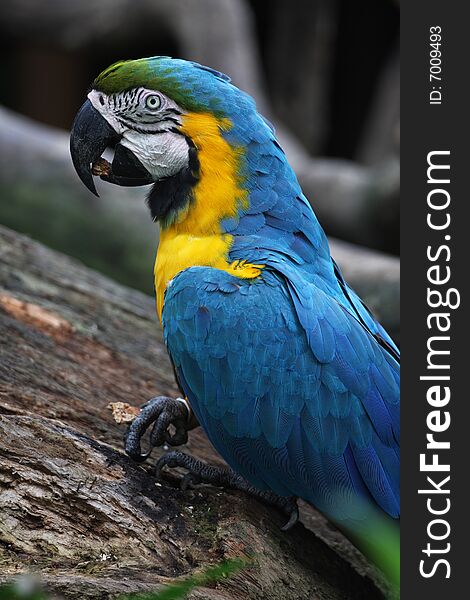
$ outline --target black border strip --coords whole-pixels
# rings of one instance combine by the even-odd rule
[[[401,597],[405,600],[419,598],[446,600],[467,596],[467,539],[470,535],[470,479],[470,368],[467,342],[470,332],[467,309],[470,272],[470,219],[465,218],[470,209],[470,99],[467,93],[469,75],[470,29],[466,2],[426,0],[421,2],[411,1],[401,3],[402,31],[402,130],[401,141],[402,173],[402,430],[402,503]],[[440,410],[439,422],[444,421],[448,412],[451,420],[449,428],[435,435],[436,439],[450,442],[450,449],[437,451],[439,463],[450,465],[450,472],[424,472],[420,470],[420,454],[427,452],[426,462],[430,462],[435,451],[426,449],[426,434],[430,432],[427,417],[434,410]],[[449,312],[451,324],[448,334],[451,340],[432,342],[450,350],[450,355],[441,355],[434,361],[450,365],[450,369],[428,369],[428,339],[436,333],[436,319],[431,319],[432,328],[428,329],[427,316],[434,312]],[[448,209],[434,212],[433,219],[443,218],[448,211],[452,220],[448,229],[439,231],[427,226],[427,214],[432,211],[427,204],[427,196],[433,188],[447,190],[451,199]],[[442,82],[429,82],[431,26],[442,29]],[[429,308],[427,301],[427,287],[442,290],[457,288],[462,303],[457,309]],[[427,183],[428,152],[449,150],[450,156],[436,155],[435,161],[450,163],[450,184]],[[427,400],[427,390],[433,385],[449,385],[451,396],[447,406],[432,407]],[[440,541],[429,538],[428,529],[431,520],[440,518],[449,523],[449,535]],[[432,271],[431,276],[447,274],[446,266],[450,267],[450,280],[447,284],[431,285],[428,280],[427,268],[439,263],[441,271]],[[419,489],[434,489],[426,478],[429,474],[442,489],[449,489],[449,494],[418,494]],[[441,86],[442,104],[430,104],[429,96],[432,86]],[[441,246],[448,246],[452,255],[448,261],[445,249],[433,263],[426,254],[429,245],[433,257]],[[433,523],[430,530],[437,538],[448,532],[445,523]],[[420,375],[450,375],[450,382],[420,380]],[[448,506],[447,497],[450,501],[449,511],[439,516],[430,514],[429,509],[442,510]],[[446,193],[436,193],[432,198],[444,201]],[[431,577],[420,575],[420,563],[423,559],[422,570],[428,574],[435,570]],[[424,553],[429,542],[431,551]],[[441,485],[447,475],[451,478]]]

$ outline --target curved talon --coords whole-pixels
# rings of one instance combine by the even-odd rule
[[[160,480],[162,469],[166,466],[173,468],[177,467],[178,463],[173,455],[177,453],[172,452],[168,452],[160,457],[157,461],[155,465],[155,476]]]
[[[151,447],[146,453],[142,453],[141,449],[140,440],[143,434],[138,428],[133,429],[133,430],[129,427],[124,437],[125,448],[125,452],[136,462],[140,463],[145,461],[149,456],[151,452]]]
[[[155,421],[150,435],[150,443],[151,447],[160,446],[167,442],[168,435],[167,428],[171,424],[172,418],[166,411],[162,411]]]
[[[164,396],[158,396],[145,403],[136,419],[130,424],[125,437],[125,451],[135,462],[144,462],[150,455],[153,447],[162,445],[166,443],[173,446],[182,444],[187,441],[187,410],[183,403]],[[150,435],[150,447],[148,451],[143,453],[141,447],[141,440],[145,433],[152,423],[154,424]],[[172,436],[168,430],[169,425],[175,426],[175,432]]]
[[[150,455],[151,454],[151,450],[150,450],[145,453],[137,455],[138,454],[130,454],[130,453],[126,451],[127,454],[131,457],[134,462],[140,463],[145,462]]]
[[[298,522],[299,518],[299,510],[296,502],[294,500],[290,513],[289,519],[285,525],[281,527],[282,532],[283,531],[287,531],[289,530]]]

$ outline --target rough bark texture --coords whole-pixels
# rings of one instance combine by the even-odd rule
[[[153,299],[122,287],[83,266],[7,229],[0,228],[0,547],[1,581],[25,571],[37,571],[50,590],[64,598],[113,598],[124,592],[154,589],[166,581],[192,573],[230,557],[253,556],[253,565],[218,585],[193,591],[191,598],[224,599],[371,599],[383,597],[383,582],[359,553],[315,511],[305,506],[303,520],[310,530],[300,523],[289,533],[280,532],[283,517],[277,512],[241,494],[207,487],[188,492],[179,491],[175,475],[160,483],[155,480],[148,465],[135,465],[121,452],[123,430],[113,422],[107,403],[121,401],[139,405],[155,394],[176,394],[171,370],[154,313]],[[192,431],[186,450],[210,462],[220,461],[201,430]]]

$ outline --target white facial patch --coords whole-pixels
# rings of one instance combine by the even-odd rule
[[[114,113],[105,95],[101,93],[96,90],[92,90],[87,96],[93,106],[105,119],[118,134],[123,134],[125,127],[119,122]],[[99,99],[105,99],[104,103]]]
[[[131,130],[124,131],[120,144],[130,150],[139,160],[142,164],[153,176],[156,180],[176,174],[184,167],[188,165],[189,159],[189,148],[185,138],[181,135],[170,131],[156,134],[147,134],[138,132]]]
[[[184,135],[177,133],[177,128],[181,121],[182,109],[169,98],[160,93],[140,88],[134,92],[130,92],[109,96],[97,90],[92,90],[87,96],[93,106],[122,138],[120,144],[130,150],[152,176],[156,180],[171,176],[177,173],[189,163],[189,147]],[[149,96],[158,95],[160,105],[155,109],[150,108],[146,102]]]

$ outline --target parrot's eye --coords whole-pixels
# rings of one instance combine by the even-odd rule
[[[161,100],[159,96],[155,95],[151,95],[146,98],[145,103],[146,107],[150,109],[154,110],[159,108],[161,104]]]

